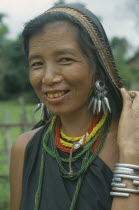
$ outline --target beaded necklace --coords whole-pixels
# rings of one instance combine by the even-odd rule
[[[60,126],[61,125],[57,125],[59,126],[59,128],[58,128],[56,133],[61,134],[61,138],[59,135],[55,142],[57,147],[63,151],[64,151],[62,146],[61,148],[61,143],[64,147],[72,149],[71,148],[73,147],[74,149],[79,148],[81,146],[85,146],[95,135],[105,122],[108,113],[106,113],[99,122],[100,123],[97,123],[101,116],[101,114],[97,116],[96,117],[86,133],[86,134],[80,137],[67,137],[61,130],[59,133],[59,130]],[[65,148],[65,152],[70,152],[70,150],[66,150]],[[73,150],[75,151],[77,150]]]
[[[78,196],[85,173],[87,170],[89,166],[94,160],[98,154],[104,143],[109,130],[110,125],[111,121],[111,116],[107,111],[102,117],[98,117],[97,120],[95,119],[94,127],[97,131],[92,134],[90,139],[82,149],[82,150],[73,157],[65,158],[61,157],[58,151],[60,144],[60,150],[65,152],[66,150],[68,153],[71,148],[67,148],[61,144],[60,139],[60,121],[56,119],[58,117],[54,116],[47,130],[47,131],[43,137],[43,141],[42,154],[39,179],[38,187],[37,191],[35,195],[35,203],[34,210],[39,210],[39,206],[40,202],[43,180],[44,170],[45,158],[47,154],[51,155],[57,162],[58,163],[61,174],[62,177],[71,180],[77,180],[76,188],[71,203],[69,210],[75,210],[75,207]],[[64,167],[63,162],[67,162],[67,163],[71,161],[71,163],[79,159],[81,157],[82,157],[82,161],[81,168],[77,171],[75,172],[66,170]],[[51,146],[48,146],[48,140],[49,142],[51,138]],[[78,150],[73,150],[74,153]],[[91,130],[90,135],[92,132]]]
[[[86,134],[79,137],[70,137],[65,134],[62,130],[61,128],[60,131],[60,135],[61,137],[60,142],[61,140],[61,139],[65,139],[65,140],[73,142],[78,141],[83,138],[84,138],[84,137]],[[94,126],[97,122],[101,116],[101,113],[98,114],[100,115],[95,116],[95,117],[92,123],[88,129],[86,133],[90,133],[92,130]]]

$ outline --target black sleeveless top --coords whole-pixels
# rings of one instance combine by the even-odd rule
[[[75,210],[111,210],[112,199],[109,195],[111,188],[112,172],[108,166],[98,157],[91,163],[84,177],[79,194],[77,201]],[[46,157],[45,164],[43,181],[42,194],[40,202],[40,206],[39,210],[69,210],[70,205],[76,186],[77,181],[73,181],[62,178],[60,172],[58,164],[54,158],[47,154]],[[45,125],[34,135],[28,144],[26,148],[24,160],[23,176],[22,191],[22,196],[20,206],[20,210],[33,210],[35,201],[35,194],[37,190],[38,184],[40,166],[42,151],[42,137],[47,128],[47,125]],[[80,166],[80,161],[75,162],[72,167],[76,171]],[[68,155],[67,153],[62,155]]]

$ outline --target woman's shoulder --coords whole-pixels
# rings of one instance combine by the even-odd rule
[[[12,150],[15,149],[13,150],[25,151],[25,149],[27,145],[35,134],[43,127],[40,127],[35,129],[22,134],[15,140],[12,146]]]
[[[32,130],[28,132],[24,133],[17,138],[14,142],[12,146],[11,152],[10,169],[10,182],[11,200],[11,209],[19,209],[20,199],[21,199],[22,185],[22,177],[24,158],[25,150],[27,145],[35,134],[42,128],[40,126],[39,128]]]

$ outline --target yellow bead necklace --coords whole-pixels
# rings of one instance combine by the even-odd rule
[[[92,130],[90,134],[89,135],[87,131],[86,134],[82,136],[78,137],[71,137],[65,136],[67,135],[63,133],[62,128],[60,131],[60,141],[63,146],[70,148],[72,148],[73,144],[73,143],[77,142],[77,143],[82,139],[84,138],[84,140],[82,144],[82,146],[83,146],[88,143],[91,139],[92,138],[95,136],[98,131],[102,126],[105,122],[107,118],[108,114],[108,109],[105,114],[104,114],[100,120]],[[64,140],[65,138],[66,140],[66,141]],[[68,141],[70,142],[67,142]]]

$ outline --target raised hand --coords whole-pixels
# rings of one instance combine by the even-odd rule
[[[135,96],[134,100],[131,98],[126,90],[122,88],[121,91],[121,92],[123,99],[123,108],[120,119],[118,129],[118,133],[117,140],[119,148],[120,156],[120,162],[130,163],[139,165],[139,92],[135,91],[134,90]]]

